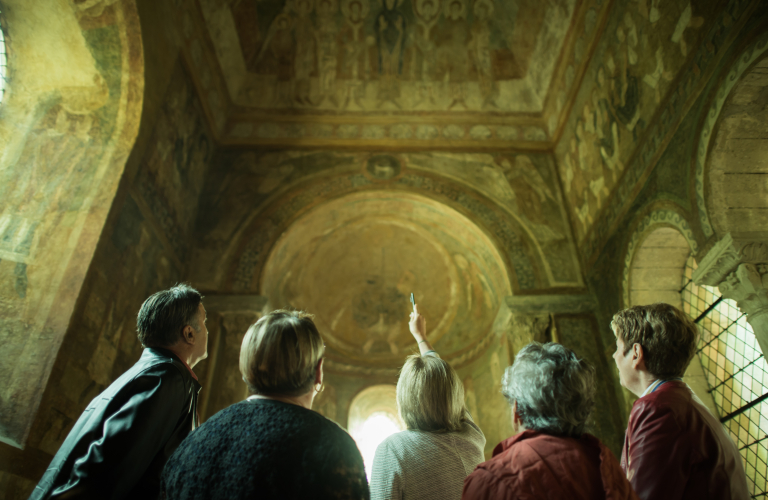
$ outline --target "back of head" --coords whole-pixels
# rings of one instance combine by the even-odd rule
[[[174,345],[181,337],[181,333],[185,326],[190,325],[197,331],[200,325],[196,319],[203,296],[196,290],[185,284],[179,284],[169,289],[157,292],[145,300],[140,309],[137,319],[138,338],[143,347],[168,347]]]
[[[516,402],[518,414],[526,428],[548,434],[578,437],[583,433],[595,399],[595,370],[583,360],[578,359],[574,352],[557,343],[542,344],[533,342],[520,350],[516,355],[513,365],[507,368],[502,379],[502,392],[511,405]]]
[[[240,370],[251,394],[270,395],[297,396],[307,393],[312,387],[315,379],[315,372],[317,365],[324,354],[325,348],[321,337],[309,314],[296,311],[276,310],[269,313],[249,327],[242,342],[240,356]]]
[[[397,386],[397,402],[400,415],[408,428],[436,432],[461,430],[461,424],[465,417],[464,394],[463,385],[456,371],[445,361],[435,356],[412,355],[408,358],[401,371]]]
[[[661,379],[682,377],[694,354],[698,340],[698,331],[696,326],[687,315],[674,306],[664,303],[656,303],[651,305],[635,306],[616,313],[612,320],[611,325],[617,337],[623,341],[626,354],[636,342],[642,346],[646,369],[654,376]]]

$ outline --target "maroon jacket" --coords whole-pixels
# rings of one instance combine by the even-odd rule
[[[559,437],[528,430],[501,442],[494,450],[492,459],[481,464],[465,479],[462,500],[504,499],[525,500],[543,499],[555,500],[638,500],[614,455],[594,436],[585,434],[580,438]]]
[[[637,400],[632,408],[622,453],[621,466],[641,500],[663,499],[668,500],[740,500],[750,498],[741,458],[736,447],[719,422],[693,394],[683,381],[668,381],[660,386],[653,392]]]

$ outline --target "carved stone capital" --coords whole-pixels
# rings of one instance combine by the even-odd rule
[[[758,271],[768,265],[768,244],[761,242],[735,242],[729,233],[713,246],[699,264],[692,277],[694,282],[700,285],[717,286],[737,270],[741,264],[752,264]]]
[[[698,268],[693,274],[693,281],[700,285],[717,286],[723,297],[735,300],[741,312],[745,313],[764,354],[768,355],[768,244],[761,242],[753,242],[735,243],[729,234],[717,243],[702,260]]]
[[[727,275],[719,285],[719,290],[724,297],[735,300],[740,310],[750,316],[756,313],[768,311],[768,275],[765,264],[756,266],[750,263],[740,263],[735,271]]]

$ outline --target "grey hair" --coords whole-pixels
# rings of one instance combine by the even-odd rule
[[[517,403],[517,413],[526,428],[549,434],[577,437],[583,433],[595,400],[595,371],[593,367],[578,358],[574,352],[560,344],[554,343],[543,344],[532,342],[519,351],[512,366],[507,368],[502,378],[502,393],[510,404]]]

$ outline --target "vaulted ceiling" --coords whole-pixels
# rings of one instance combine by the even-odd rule
[[[183,3],[182,21],[188,56],[223,144],[316,147],[350,147],[388,149],[551,149],[561,130],[606,8],[601,1],[543,0],[201,0]]]

